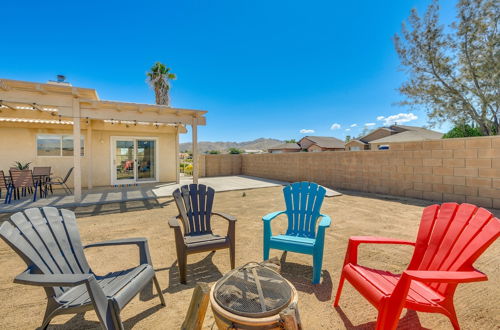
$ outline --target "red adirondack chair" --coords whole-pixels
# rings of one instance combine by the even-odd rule
[[[371,303],[378,309],[378,315],[376,329],[396,329],[403,308],[424,312],[441,313],[449,317],[455,329],[460,329],[453,302],[453,296],[457,285],[461,283],[488,280],[486,275],[474,269],[473,263],[500,235],[500,220],[484,209],[468,204],[445,203],[441,205],[432,205],[424,209],[416,242],[376,237],[350,237],[340,280],[334,306],[338,305],[345,278]],[[401,275],[358,265],[357,256],[358,245],[363,243],[414,245],[414,253],[408,268]]]

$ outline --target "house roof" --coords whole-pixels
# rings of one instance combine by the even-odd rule
[[[304,139],[307,139],[311,141],[318,146],[322,148],[341,149],[345,148],[344,147],[345,142],[339,139],[333,137],[319,136],[306,136],[300,140],[299,143]]]
[[[441,139],[444,134],[434,131],[423,128],[421,128],[414,130],[410,130],[395,134],[379,139],[368,142],[372,144],[390,143],[399,142],[419,141],[428,140]]]
[[[358,143],[363,145],[367,145],[367,143],[363,141],[356,139],[352,139],[350,140],[346,143],[344,144],[347,145],[351,143]]]
[[[288,149],[297,150],[301,150],[301,147],[296,143],[284,143],[286,144],[282,144],[268,148],[268,150],[277,150]]]

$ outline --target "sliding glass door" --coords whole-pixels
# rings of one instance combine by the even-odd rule
[[[153,138],[115,137],[111,138],[112,167],[111,180],[112,185],[132,184],[140,182],[153,182],[158,181],[157,172],[157,140]]]

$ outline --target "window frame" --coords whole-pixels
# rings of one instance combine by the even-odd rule
[[[51,158],[65,157],[64,158],[70,157],[74,157],[74,142],[73,145],[73,155],[63,155],[64,148],[63,147],[63,142],[64,138],[71,138],[70,140],[74,141],[73,134],[50,134],[40,133],[36,134],[35,141],[35,151],[36,157]],[[39,154],[38,141],[41,136],[49,137],[54,139],[59,138],[59,155],[43,155]],[[80,156],[83,157],[85,156],[85,138],[82,134],[80,137],[81,143],[81,148]]]

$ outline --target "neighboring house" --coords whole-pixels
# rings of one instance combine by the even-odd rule
[[[271,153],[284,153],[295,152],[299,152],[301,151],[301,147],[296,143],[287,143],[279,145],[269,148],[268,147],[268,152]]]
[[[81,187],[85,187],[152,182],[174,182],[179,180],[179,133],[186,133],[186,126],[191,125],[195,139],[198,125],[205,125],[205,111],[172,108],[165,106],[100,100],[95,89],[75,87],[65,82],[54,82],[50,84],[0,79],[0,169],[7,173],[15,161],[31,162],[31,166],[50,166],[54,176],[64,176],[70,167],[75,167],[70,181],[75,187],[75,199],[78,200]],[[74,141],[79,141],[81,158],[74,154]]]
[[[373,150],[386,149],[390,148],[390,144],[396,142],[402,142],[417,141],[441,139],[443,134],[435,131],[420,127],[403,125],[393,125],[389,127],[381,127],[358,139],[353,139],[346,143],[345,146],[346,150],[352,151],[365,150]]]
[[[264,153],[264,151],[259,149],[245,149],[244,152],[246,154],[259,154]]]
[[[345,151],[344,141],[333,137],[315,136],[304,136],[298,143],[302,150],[306,150],[309,152],[336,151]]]

